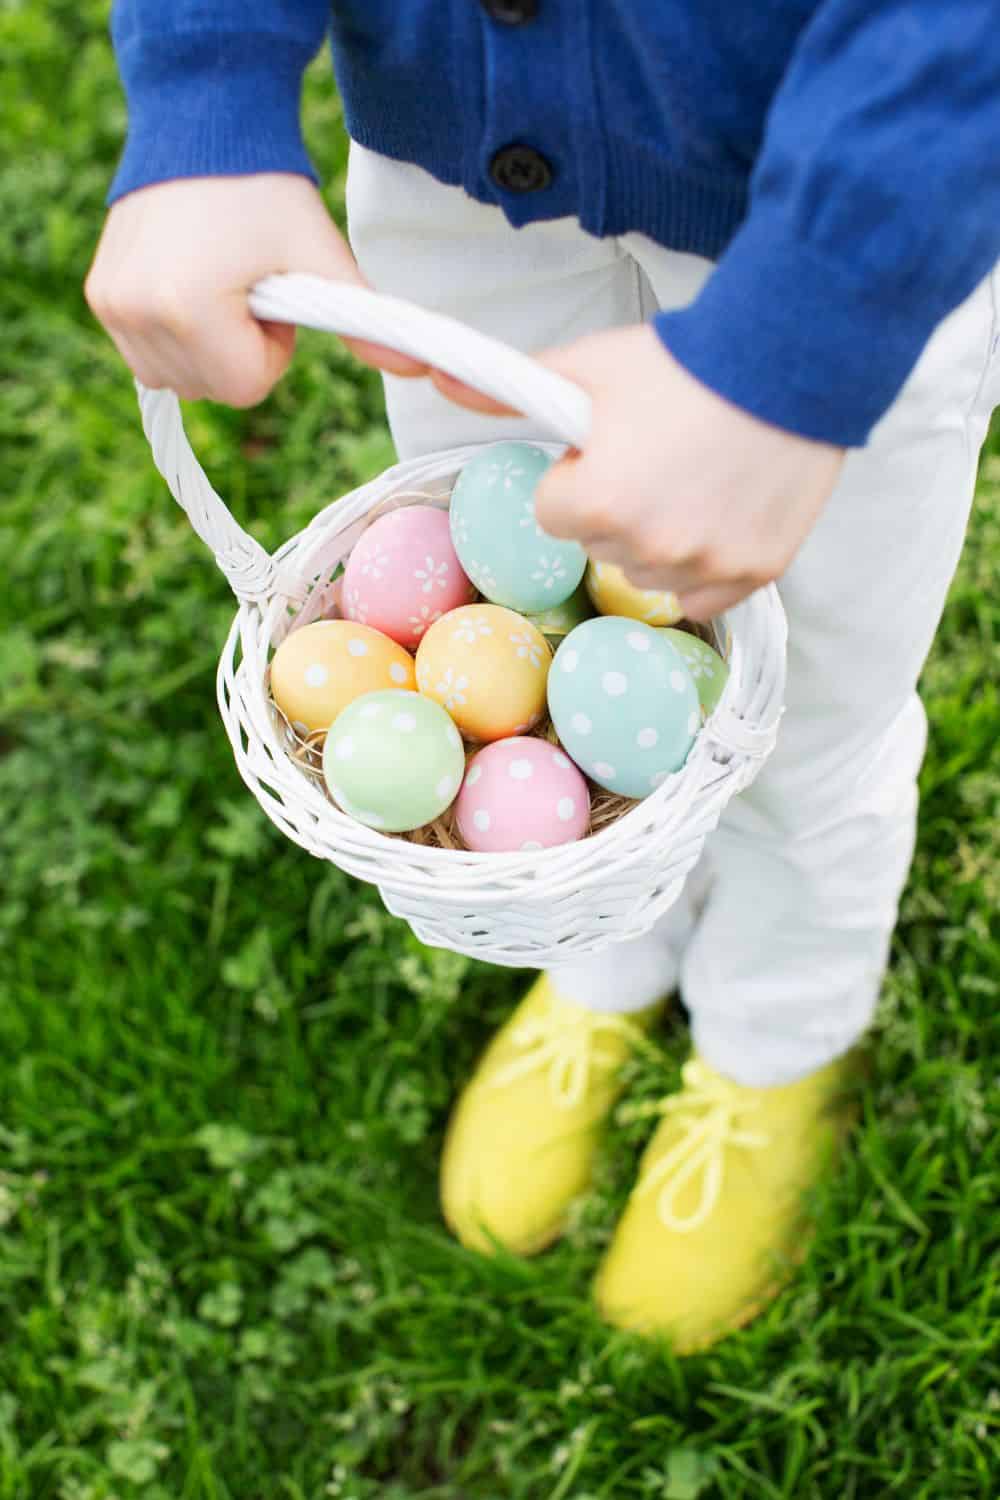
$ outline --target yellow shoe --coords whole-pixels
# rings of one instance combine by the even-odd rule
[[[616,1325],[644,1333],[668,1335],[679,1354],[703,1348],[750,1320],[779,1289],[802,1256],[808,1228],[802,1198],[837,1150],[857,1110],[851,1086],[857,1072],[857,1059],[850,1055],[791,1085],[769,1088],[743,1087],[722,1077],[696,1055],[684,1065],[682,1090],[652,1108],[663,1117],[644,1154],[637,1181],[596,1281],[595,1296],[603,1318]]]
[[[542,1249],[561,1234],[569,1204],[589,1183],[600,1127],[621,1092],[617,1074],[660,1005],[630,1016],[591,1012],[560,997],[546,975],[542,975],[492,1041],[452,1113],[441,1166],[441,1199],[445,1219],[464,1245],[489,1253],[499,1243],[514,1253],[529,1255]]]

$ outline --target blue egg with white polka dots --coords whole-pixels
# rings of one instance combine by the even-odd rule
[[[555,729],[568,755],[601,787],[631,798],[644,798],[683,765],[702,722],[698,694],[688,666],[665,632],[629,618],[602,616],[581,624],[564,639],[555,656],[548,679],[548,705]]]
[[[451,538],[462,568],[483,596],[490,601],[526,614],[540,613],[563,603],[578,588],[588,560],[579,543],[551,538],[540,528],[535,515],[535,486],[554,460],[539,447],[517,441],[492,445],[465,464],[454,485],[450,505]]]

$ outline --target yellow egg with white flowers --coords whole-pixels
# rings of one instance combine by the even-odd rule
[[[477,742],[489,742],[524,732],[538,722],[545,710],[547,677],[552,655],[544,636],[528,619],[504,607],[491,604],[475,604],[450,611],[429,627],[422,639],[416,656],[416,678],[419,692],[436,700],[450,715],[465,739]]]
[[[675,594],[671,592],[641,589],[630,582],[621,568],[613,564],[591,560],[588,564],[585,581],[587,591],[596,609],[603,615],[621,616],[641,621],[654,627],[671,626],[683,617]]]

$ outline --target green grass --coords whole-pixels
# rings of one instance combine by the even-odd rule
[[[1000,457],[986,462],[975,524],[925,686],[933,726],[919,843],[880,1019],[878,1068],[851,1160],[819,1201],[819,1234],[798,1281],[753,1328],[688,1362],[600,1327],[585,1295],[642,1145],[642,1126],[617,1123],[567,1241],[537,1263],[486,1262],[457,1248],[438,1219],[434,1173],[447,1109],[477,1050],[518,991],[518,978],[424,949],[361,887],[279,838],[238,782],[213,703],[213,665],[232,608],[223,582],[150,467],[125,370],[86,313],[80,291],[124,120],[98,2],[0,3],[0,281],[4,354],[0,396],[0,1210],[0,1500],[635,1500],[996,1497],[1000,1402],[997,1319],[998,896]],[[197,407],[189,417],[196,447],[238,513],[270,547],[389,458],[378,383],[326,340],[305,338],[293,372],[264,409],[247,414]],[[322,70],[313,78],[308,122],[334,205],[339,205],[345,153]],[[632,1093],[651,1094],[674,1081],[685,1043],[679,1026],[633,1065]]]

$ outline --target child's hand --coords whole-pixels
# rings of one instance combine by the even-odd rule
[[[688,617],[704,620],[783,574],[813,526],[836,481],[844,450],[773,427],[725,401],[688,374],[668,353],[651,327],[636,326],[593,335],[539,359],[589,391],[593,404],[592,436],[584,453],[569,455],[546,474],[538,489],[537,517],[554,536],[577,539],[594,558],[619,564],[637,586],[675,590]],[[500,411],[494,402],[435,372],[434,382],[450,398],[483,410]]]
[[[295,330],[291,325],[257,322],[247,307],[248,288],[268,273],[296,270],[364,284],[349,247],[331,219],[316,188],[305,177],[275,173],[239,177],[175,180],[143,189],[121,199],[111,208],[85,287],[88,302],[141,382],[153,388],[169,387],[187,399],[206,397],[242,408],[260,402],[285,370],[294,348]],[[401,375],[423,375],[426,368],[401,354],[353,339],[350,348],[365,361]]]

